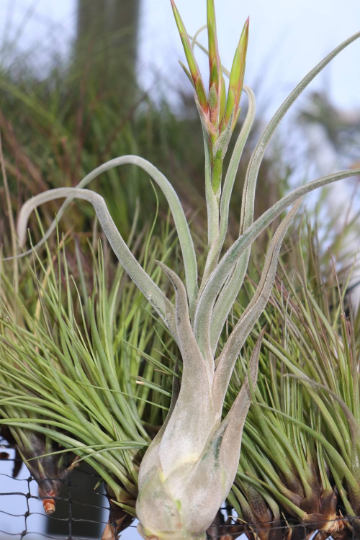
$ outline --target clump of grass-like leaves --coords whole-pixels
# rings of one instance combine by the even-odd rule
[[[303,529],[297,525],[292,530],[292,538],[310,538],[316,530],[321,531],[321,538],[350,539],[358,532],[358,522],[356,518],[359,514],[359,478],[357,469],[359,438],[358,400],[359,388],[359,345],[357,340],[359,317],[355,319],[344,311],[344,295],[335,283],[324,281],[311,234],[308,234],[308,260],[301,258],[290,270],[284,270],[277,281],[263,319],[267,329],[263,342],[264,347],[260,359],[258,386],[253,391],[253,400],[244,429],[242,453],[236,478],[229,499],[241,519],[246,525],[239,525],[236,530],[246,530],[249,538],[283,538],[283,516],[301,522]],[[237,364],[227,398],[230,406],[239,384],[246,374],[245,360]]]
[[[91,280],[87,278],[85,267],[90,261],[84,261],[77,245],[64,239],[59,245],[55,255],[33,256],[31,261],[19,261],[18,280],[14,286],[14,275],[2,264],[0,274],[0,425],[8,426],[23,460],[39,484],[39,493],[47,513],[52,513],[63,481],[73,468],[85,460],[102,476],[114,506],[113,513],[122,525],[124,513],[134,516],[138,487],[138,471],[142,456],[151,439],[146,427],[161,425],[168,406],[175,361],[169,350],[169,361],[165,363],[166,346],[163,326],[152,319],[151,309],[133,283],[126,278],[122,267],[105,268],[105,260],[100,246],[99,254],[90,256]],[[160,242],[155,237],[138,253],[156,282],[160,279],[160,271],[154,264],[154,257],[166,258],[173,249],[167,232]],[[75,286],[72,271],[79,277],[79,289]]]

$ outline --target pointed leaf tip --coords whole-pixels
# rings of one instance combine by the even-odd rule
[[[217,52],[217,37],[216,22],[215,11],[214,0],[207,0],[207,23],[208,29],[209,51],[209,57],[210,65],[216,60]]]
[[[195,89],[199,103],[206,114],[208,111],[208,105],[207,98],[201,75],[196,59],[193,52],[185,26],[182,20],[179,12],[174,1],[175,0],[170,0],[172,7],[175,19],[183,46],[184,50]]]
[[[249,32],[249,16],[244,25],[240,38],[238,46],[235,53],[230,76],[229,87],[229,97],[232,91],[233,95],[227,102],[225,118],[227,123],[234,107],[235,109],[234,117],[236,118],[239,108],[240,99],[243,86],[245,71],[246,60]]]

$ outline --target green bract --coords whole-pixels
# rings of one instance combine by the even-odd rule
[[[139,493],[135,510],[140,521],[139,530],[144,537],[155,537],[160,539],[203,538],[222,502],[228,495],[238,468],[243,427],[251,400],[250,386],[256,386],[258,361],[261,345],[262,335],[254,347],[246,378],[227,415],[222,421],[223,404],[230,379],[240,351],[267,304],[274,281],[281,244],[305,194],[317,188],[360,173],[359,169],[337,173],[315,180],[287,195],[254,221],[254,201],[258,172],[268,144],[277,126],[296,99],[317,74],[342,50],[360,36],[356,34],[337,47],[304,78],[279,108],[262,135],[252,155],[245,179],[240,220],[240,235],[226,253],[222,253],[228,225],[229,203],[243,149],[248,137],[255,114],[255,99],[252,90],[244,86],[249,102],[247,115],[235,145],[224,181],[222,179],[223,163],[239,112],[240,95],[243,87],[248,31],[246,22],[231,72],[229,93],[225,107],[224,84],[217,42],[214,5],[213,0],[207,2],[210,55],[210,90],[207,98],[190,41],[173,0],[171,1],[189,65],[189,75],[195,88],[195,97],[203,127],[205,148],[205,187],[208,216],[208,250],[205,270],[198,287],[197,259],[188,224],[180,202],[170,183],[153,165],[136,156],[126,156],[112,160],[92,172],[75,188],[54,189],[32,198],[21,209],[18,225],[18,235],[22,246],[25,240],[28,217],[35,208],[48,201],[67,198],[58,215],[59,220],[66,206],[75,198],[90,202],[94,208],[100,224],[120,263],[157,312],[179,347],[183,363],[181,389],[173,392],[171,408],[162,428],[150,445],[141,464],[139,474]],[[169,204],[181,246],[185,277],[185,283],[170,269],[161,263],[162,269],[171,281],[176,293],[176,306],[172,303],[137,261],[118,231],[101,195],[83,188],[101,172],[128,162],[143,168],[162,190]],[[248,265],[252,243],[290,205],[294,205],[277,230],[270,244],[259,283],[251,300],[222,349],[218,351],[220,335],[243,282]]]

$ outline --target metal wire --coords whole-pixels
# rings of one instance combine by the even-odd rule
[[[30,474],[24,478],[13,478],[10,469],[16,465],[18,472],[21,460],[8,454],[14,451],[12,446],[3,441],[0,436],[0,465],[8,470],[0,473],[0,540],[39,540],[43,539],[58,540],[92,540],[96,538],[101,538],[102,530],[108,522],[111,510],[108,498],[102,488],[94,489],[99,483],[100,476],[87,469],[76,469],[77,482],[73,482],[71,477],[64,481],[62,491],[58,497],[54,497],[57,507],[57,512],[53,515],[46,516],[44,512],[32,510],[32,502],[42,500],[37,493],[37,484]],[[281,537],[285,539],[290,527],[296,540],[317,540],[321,536],[320,531],[314,531],[312,536],[303,524],[295,522],[288,523],[271,522],[264,524],[264,527],[256,527],[239,523],[235,518],[230,516],[225,523],[211,525],[207,532],[207,539],[212,540],[219,539],[224,536],[235,538],[250,538],[254,540],[265,538],[264,533],[271,529],[271,538],[278,538],[276,531],[283,530]],[[10,512],[4,509],[4,502],[9,503],[10,497],[23,497],[26,503],[25,512],[19,513],[16,507]],[[133,539],[136,535],[136,524],[131,524],[121,535],[122,540]],[[18,482],[19,488],[23,484],[23,489],[10,491],[4,490],[5,479],[11,479],[11,482]],[[6,517],[16,520],[16,533],[6,529]],[[41,530],[33,530],[29,522],[32,516],[38,516]],[[101,498],[102,504],[90,503],[84,498],[90,494]],[[94,529],[91,536],[81,535],[85,527]],[[360,518],[348,518],[351,527],[356,520],[360,530]],[[68,527],[66,533],[62,535],[57,534],[64,526]],[[86,510],[89,515],[82,517],[79,509]],[[352,540],[359,540],[353,527]],[[59,505],[63,505],[64,518],[58,510]],[[339,520],[343,521],[347,518],[338,518],[331,523]],[[83,485],[89,486],[89,482],[93,484],[91,489]],[[322,526],[325,521],[321,521],[317,525]],[[118,540],[114,533],[113,540]]]

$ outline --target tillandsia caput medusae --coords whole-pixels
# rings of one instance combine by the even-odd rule
[[[305,194],[317,188],[360,173],[360,169],[348,170],[317,179],[284,197],[254,222],[254,201],[258,172],[268,144],[278,124],[300,94],[320,71],[341,51],[360,36],[356,34],[337,47],[302,80],[277,111],[260,138],[249,163],[244,184],[239,237],[224,254],[223,247],[228,225],[229,204],[239,164],[255,115],[255,98],[251,89],[243,84],[250,21],[245,22],[230,74],[222,67],[218,50],[214,0],[207,0],[207,24],[209,45],[210,87],[207,95],[194,54],[197,35],[190,40],[174,2],[171,2],[190,69],[183,66],[193,85],[195,97],[203,128],[205,155],[205,187],[208,221],[208,249],[205,269],[199,285],[196,253],[184,211],[174,190],[163,174],[147,161],[137,156],[123,156],[107,162],[90,173],[74,188],[54,189],[32,198],[21,209],[18,224],[19,245],[24,246],[29,215],[39,205],[55,199],[66,198],[57,216],[58,221],[68,205],[76,198],[90,202],[94,208],[101,226],[115,254],[129,275],[158,313],[179,346],[183,364],[180,390],[175,383],[172,402],[166,421],[146,452],[139,471],[139,494],[136,508],[141,536],[161,538],[203,538],[217,511],[228,494],[236,474],[240,453],[242,430],[250,404],[250,385],[256,385],[258,360],[261,344],[261,335],[256,344],[248,368],[248,376],[226,417],[222,420],[223,402],[235,362],[244,343],[267,304],[274,280],[281,244]],[[124,164],[133,164],[145,170],[163,192],[170,206],[182,252],[186,283],[162,263],[161,267],[172,283],[176,293],[175,307],[135,259],[115,226],[104,200],[99,194],[83,188],[103,172]],[[221,332],[245,278],[252,242],[292,203],[293,207],[279,226],[270,244],[259,284],[253,297],[218,355],[218,345]],[[243,90],[248,97],[248,109],[225,175],[223,171],[224,158],[240,112],[240,97]],[[33,250],[47,239],[56,226],[55,221],[42,240]],[[224,75],[229,76],[229,89],[226,97]]]

